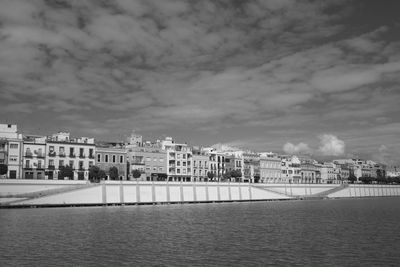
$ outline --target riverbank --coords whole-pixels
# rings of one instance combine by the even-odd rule
[[[50,207],[91,206],[122,205],[139,205],[201,203],[272,201],[316,199],[373,197],[385,197],[400,196],[400,185],[366,185],[356,184],[352,185],[334,184],[268,184],[197,182],[173,182],[105,181],[98,183],[89,183],[85,181],[31,180],[0,180],[0,208]]]

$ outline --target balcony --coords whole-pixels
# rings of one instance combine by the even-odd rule
[[[45,158],[45,154],[41,153],[39,153],[38,155],[37,153],[37,158]]]
[[[55,166],[53,165],[49,165],[48,168],[50,170],[55,170]]]
[[[32,158],[33,156],[34,155],[30,152],[26,152],[25,155],[26,158]]]
[[[90,154],[89,157],[89,159],[94,159],[94,155]]]
[[[78,171],[85,171],[86,169],[82,167],[79,167]]]
[[[85,155],[84,154],[81,154],[80,153],[79,158],[84,159],[85,157]]]
[[[66,157],[65,153],[59,153],[59,157]]]
[[[51,150],[48,154],[49,157],[55,157],[56,156],[56,152],[52,151]]]
[[[28,165],[27,165],[23,167],[25,168],[23,169],[28,170],[33,170],[32,166]]]
[[[76,157],[75,154],[69,154],[70,159],[71,158],[75,158]]]

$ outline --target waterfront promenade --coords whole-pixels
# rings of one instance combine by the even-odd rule
[[[89,183],[85,181],[69,181],[47,180],[34,181],[30,180],[0,180],[0,203],[1,207],[78,206],[101,205],[132,205],[155,204],[196,203],[225,202],[258,201],[289,200],[337,198],[381,197],[400,196],[400,185],[373,185],[353,184],[349,185],[339,184],[267,184],[212,182],[161,182],[127,181],[103,181],[99,183]]]

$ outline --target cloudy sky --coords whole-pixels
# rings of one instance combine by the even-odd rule
[[[21,132],[36,134],[48,134],[61,130],[69,130],[73,136],[92,136],[102,140],[121,140],[134,129],[145,136],[154,137],[168,135],[195,145],[221,143],[263,151],[295,153],[307,152],[317,156],[333,156],[338,157],[357,156],[398,164],[400,153],[400,17],[398,13],[400,2],[395,0],[346,1],[234,0],[219,1],[151,0],[80,1],[1,0],[0,5],[0,111],[2,122],[18,124]]]

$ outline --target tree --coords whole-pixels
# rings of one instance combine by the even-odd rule
[[[92,182],[98,182],[101,180],[99,179],[104,179],[106,177],[106,173],[97,166],[91,166],[89,170],[89,180]]]
[[[242,172],[239,170],[234,170],[230,172],[231,177],[235,179],[236,183],[242,176]]]
[[[209,180],[213,180],[213,179],[215,176],[216,175],[212,172],[207,172],[207,176]]]
[[[60,166],[59,168],[58,179],[65,179],[63,178],[67,177],[71,180],[72,180],[74,176],[74,172],[72,168],[68,165],[64,166]]]
[[[7,174],[8,170],[8,166],[4,164],[0,164],[0,175],[3,175]]]
[[[110,166],[109,172],[109,176],[111,180],[119,180],[119,177],[118,168],[114,166],[112,166],[111,168]]]
[[[136,169],[132,171],[132,174],[133,178],[137,179],[141,177],[141,172],[138,170]]]
[[[353,182],[357,181],[357,178],[356,177],[352,172],[349,176],[348,181],[351,183],[355,183]]]

